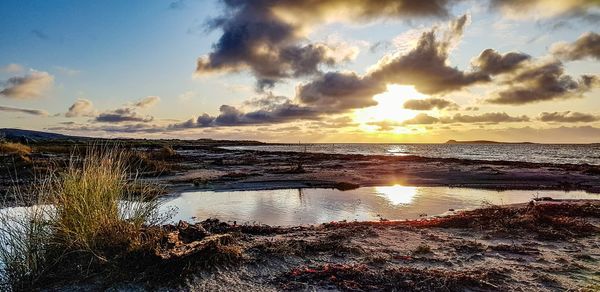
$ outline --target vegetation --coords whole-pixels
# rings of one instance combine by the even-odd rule
[[[428,254],[432,252],[430,246],[426,244],[422,244],[418,246],[417,247],[413,252],[415,254]]]
[[[36,183],[35,194],[35,201],[29,202],[33,207],[4,209],[0,216],[0,272],[1,290],[27,290],[47,280],[61,278],[68,272],[72,278],[89,273],[94,267],[107,264],[126,253],[147,251],[155,246],[153,237],[143,236],[143,227],[160,223],[166,218],[158,212],[159,204],[151,192],[152,188],[144,189],[139,187],[136,177],[131,177],[128,164],[129,153],[112,148],[90,147],[83,159],[72,158],[68,168],[64,173],[52,174]],[[137,196],[131,196],[129,191],[131,184],[136,184]],[[23,198],[32,196],[18,196]]]
[[[31,147],[20,143],[6,142],[0,142],[0,154],[4,154],[17,159],[13,161],[29,164],[31,161],[30,155],[32,151]]]
[[[32,150],[29,146],[19,143],[6,142],[2,142],[1,144],[0,142],[0,153],[7,154],[27,155],[31,154]]]

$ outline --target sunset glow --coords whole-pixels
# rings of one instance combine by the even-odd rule
[[[354,120],[358,122],[368,130],[373,128],[365,124],[369,122],[386,121],[392,121],[400,124],[401,122],[415,117],[419,113],[416,111],[404,109],[404,103],[409,100],[414,99],[425,99],[427,96],[416,91],[413,86],[399,85],[389,85],[386,92],[373,96],[373,98],[378,104],[375,106],[355,111],[354,116]]]
[[[75,1],[32,1],[30,6],[11,0],[1,2],[0,67],[0,123],[3,127],[32,129],[75,135],[101,137],[250,139],[268,142],[444,142],[450,139],[520,141],[551,143],[592,143],[600,136],[600,66],[598,53],[598,4],[593,1],[435,1],[435,5],[421,5],[429,1],[325,1],[208,1],[174,0],[170,2],[110,1],[99,4]]]

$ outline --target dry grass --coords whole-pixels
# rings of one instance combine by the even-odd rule
[[[24,156],[31,154],[32,150],[29,146],[19,143],[5,142],[4,143],[0,143],[0,153],[9,154],[15,154],[19,155]]]
[[[75,249],[84,249],[94,250],[101,248],[103,244],[112,244],[116,236],[125,236],[118,241],[132,237],[127,232],[136,232],[145,223],[156,219],[157,202],[150,199],[151,195],[141,188],[137,197],[133,198],[128,191],[130,185],[129,180],[126,152],[111,150],[102,150],[90,149],[81,166],[71,165],[65,174],[60,177],[51,199],[56,208],[55,216],[53,220],[57,234],[57,239],[61,240],[65,246],[69,246]],[[109,235],[115,229],[124,232],[121,234]]]
[[[72,158],[67,170],[59,174],[50,174],[43,179],[37,181],[34,190],[36,200],[24,203],[33,207],[19,209],[9,212],[4,208],[0,215],[0,290],[30,290],[46,282],[69,278],[77,278],[100,266],[111,266],[111,262],[130,253],[148,252],[156,245],[153,238],[142,234],[143,226],[160,224],[166,218],[158,213],[159,204],[154,195],[149,193],[151,189],[138,188],[138,194],[134,197],[130,195],[130,184],[136,184],[136,177],[131,177],[128,165],[128,153],[119,150],[96,147],[90,147],[82,159]],[[28,198],[33,196],[16,195],[17,197]]]
[[[0,142],[0,154],[4,154],[12,157],[14,163],[15,162],[27,164],[31,164],[32,161],[30,157],[32,150],[29,146],[20,143],[4,142]]]

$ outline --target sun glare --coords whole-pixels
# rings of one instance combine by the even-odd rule
[[[358,123],[360,123],[363,130],[370,131],[376,131],[380,128],[373,125],[369,125],[369,123],[385,121],[393,123],[398,123],[415,117],[418,113],[417,111],[405,109],[403,106],[406,101],[412,99],[426,99],[428,96],[418,92],[413,86],[399,85],[389,85],[386,92],[374,96],[373,99],[379,103],[377,105],[372,107],[356,110],[354,114],[354,120]]]
[[[392,186],[376,187],[375,190],[378,196],[382,197],[389,201],[391,204],[396,205],[410,204],[413,200],[417,193],[417,187],[408,186],[404,186],[396,184]]]

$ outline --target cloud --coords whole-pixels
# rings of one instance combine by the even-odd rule
[[[20,73],[24,71],[24,67],[18,64],[12,63],[0,68],[0,73],[9,73],[11,74]]]
[[[428,94],[439,94],[459,89],[480,82],[490,81],[490,76],[483,72],[464,72],[448,65],[448,54],[450,49],[462,35],[463,29],[469,18],[465,15],[449,23],[449,29],[438,39],[435,29],[422,33],[417,46],[405,54],[385,57],[365,75],[360,76],[353,72],[329,72],[297,87],[296,92],[296,97],[301,103],[326,108],[331,112],[339,112],[351,109],[373,106],[377,103],[372,98],[372,96],[385,91],[388,84],[402,84],[413,85],[418,91]]]
[[[514,73],[505,83],[506,87],[487,100],[490,103],[497,104],[518,105],[558,99],[564,99],[582,96],[586,92],[600,85],[600,80],[598,76],[586,75],[582,75],[579,80],[574,80],[571,76],[564,74],[564,65],[559,61],[553,61],[544,63],[531,63],[525,68]]]
[[[278,104],[274,104],[254,111],[244,112],[233,106],[223,104],[220,108],[220,114],[215,117],[209,115],[205,113],[196,119],[192,119],[185,122],[171,125],[168,127],[173,129],[205,127],[234,126],[241,126],[280,123],[288,122],[300,119],[317,119],[321,112],[315,108],[298,105],[288,100],[286,102]]]
[[[138,101],[133,104],[134,107],[143,108],[149,108],[155,105],[159,102],[160,102],[160,97],[156,96],[148,96]]]
[[[539,115],[538,120],[545,122],[559,122],[568,123],[589,122],[594,122],[600,120],[600,116],[589,114],[577,112],[567,111],[562,112],[543,112]]]
[[[97,114],[91,101],[86,99],[79,99],[72,104],[69,108],[67,113],[65,113],[65,117],[70,117],[68,118],[77,117],[93,117]]]
[[[26,114],[38,116],[48,116],[48,112],[44,110],[28,109],[20,108],[5,106],[0,106],[0,111],[7,112],[23,113]]]
[[[361,76],[354,72],[330,72],[319,75],[310,81],[297,86],[294,99],[283,97],[268,96],[250,101],[244,104],[259,108],[258,110],[246,112],[229,105],[223,105],[220,109],[221,113],[209,122],[201,123],[194,119],[173,125],[173,127],[226,126],[287,122],[298,119],[318,119],[325,115],[344,113],[354,109],[374,106],[378,103],[371,97],[386,90],[388,84],[413,84],[419,91],[430,94],[443,93],[459,89],[480,82],[487,82],[492,79],[487,73],[478,71],[464,72],[448,65],[448,53],[461,37],[468,18],[465,14],[449,23],[448,29],[439,33],[436,28],[423,33],[416,47],[405,54],[385,58],[366,74]],[[437,108],[458,109],[455,103],[439,98],[427,100],[431,105],[409,101],[408,106],[424,108]]]
[[[42,96],[44,92],[52,86],[55,78],[47,72],[37,71],[33,71],[29,74],[24,76],[18,76],[10,78],[4,82],[0,82],[5,87],[0,91],[0,95],[2,95],[10,98],[21,99],[34,98]]]
[[[333,66],[353,58],[354,52],[350,52],[340,45],[320,43],[306,43],[308,33],[318,24],[336,21],[362,22],[380,18],[406,18],[440,16],[448,16],[449,0],[421,1],[397,0],[324,0],[320,1],[308,0],[287,0],[283,1],[263,0],[224,0],[226,14],[209,22],[209,29],[222,29],[222,35],[215,44],[212,52],[198,59],[196,73],[200,75],[217,72],[234,72],[247,69],[251,70],[258,80],[259,87],[271,86],[282,78],[306,76],[318,73],[321,65]]]
[[[296,97],[303,104],[320,107],[324,112],[342,112],[351,109],[373,106],[377,104],[372,98],[372,96],[386,90],[385,84],[373,78],[367,77],[362,77],[353,72],[329,72],[315,79],[308,83],[300,85],[296,89]]]
[[[600,35],[594,32],[588,32],[581,35],[575,42],[571,43],[567,43],[563,42],[554,44],[550,50],[554,55],[561,59],[571,61],[576,60],[580,60],[588,58],[592,58],[600,61]]]
[[[428,115],[424,113],[420,113],[412,119],[406,120],[401,124],[406,125],[416,125],[431,124],[438,123],[439,119]]]
[[[486,49],[476,58],[472,60],[472,65],[479,70],[486,72],[490,74],[498,74],[511,71],[515,69],[525,61],[531,58],[529,55],[521,53],[515,52],[510,52],[502,55],[493,49]]]
[[[486,113],[479,115],[465,115],[458,113],[451,117],[445,118],[440,118],[441,123],[495,123],[518,122],[526,122],[530,120],[526,115],[518,116],[511,116],[503,112],[493,112],[491,113]]]
[[[166,129],[164,127],[155,125],[149,125],[146,123],[138,123],[118,125],[76,125],[73,123],[66,124],[62,123],[66,126],[61,126],[49,127],[45,130],[56,131],[81,132],[85,133],[94,132],[100,132],[98,131],[113,133],[126,133],[130,134],[141,133],[166,133]]]
[[[486,113],[479,115],[466,115],[458,113],[452,116],[436,118],[423,113],[418,114],[415,118],[407,120],[402,123],[405,125],[436,124],[437,123],[446,124],[463,123],[467,124],[476,123],[486,123],[490,124],[516,122],[526,122],[530,120],[526,115],[518,116],[511,116],[503,112],[493,112],[491,113]]]
[[[450,27],[439,39],[436,35],[436,30],[427,31],[421,35],[416,48],[406,54],[382,59],[369,74],[370,78],[389,84],[402,84],[413,85],[419,91],[426,94],[438,94],[461,89],[467,86],[477,83],[490,81],[490,76],[483,71],[465,72],[448,65],[448,56],[451,48],[462,35],[464,27],[468,19],[466,14],[450,23]]]
[[[538,18],[567,17],[579,16],[586,19],[593,18],[596,14],[592,11],[600,6],[600,3],[596,0],[562,0],[558,1],[552,0],[529,0],[525,1],[521,0],[491,0],[491,5],[492,9],[500,9],[504,14],[510,18],[518,18],[516,19],[531,18],[533,14]]]
[[[441,98],[429,98],[425,99],[416,99],[408,100],[404,103],[403,107],[406,109],[417,110],[431,110],[435,108],[438,109],[456,110],[460,107],[456,103],[450,100],[445,99]]]
[[[397,127],[403,126],[405,124],[399,122],[387,120],[384,120],[382,121],[368,122],[367,125],[376,126],[378,127],[378,131],[390,131]]]
[[[101,113],[95,119],[96,122],[112,123],[135,122],[149,122],[153,121],[153,117],[149,116],[142,116],[137,113],[134,109],[130,108],[121,108]]]
[[[148,108],[153,106],[159,102],[161,99],[157,96],[148,96],[137,101],[132,104],[113,110],[109,110],[99,114],[95,117],[94,121],[98,122],[109,123],[129,123],[133,122],[144,123],[148,123],[153,121],[154,117],[147,115],[142,115],[138,113],[138,110]]]

